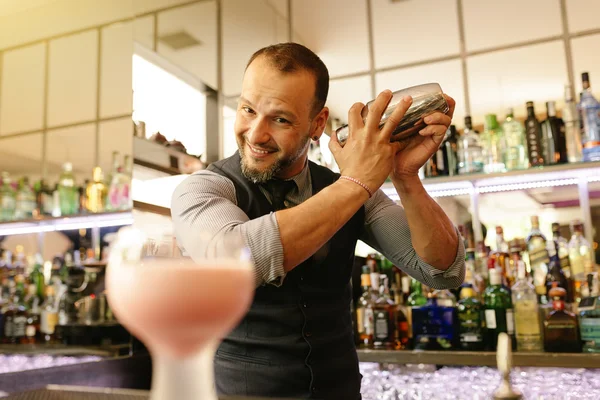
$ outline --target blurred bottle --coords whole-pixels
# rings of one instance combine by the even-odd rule
[[[581,345],[577,319],[573,313],[565,310],[565,300],[566,292],[563,288],[557,287],[555,282],[555,286],[550,290],[549,295],[552,301],[553,309],[544,322],[544,351],[549,352],[562,352],[573,353],[581,351]]]
[[[527,112],[527,118],[525,122],[526,136],[530,165],[533,167],[544,165],[544,156],[543,140],[541,126],[535,114],[534,105],[532,101],[526,102]]]
[[[41,315],[40,329],[42,342],[47,343],[53,342],[55,338],[55,328],[58,322],[58,313],[55,296],[55,290],[53,286],[46,286],[46,298],[42,306]]]
[[[30,186],[28,177],[23,177],[19,183],[18,190],[16,194],[15,215],[15,219],[32,219],[37,209],[35,194],[31,186]]]
[[[107,192],[107,188],[103,180],[103,175],[102,171],[100,167],[95,167],[93,170],[93,180],[88,184],[86,188],[87,198],[87,202],[86,206],[87,210],[93,213],[99,213],[105,211],[105,203]]]
[[[541,231],[539,227],[539,220],[538,216],[531,216],[531,222],[532,228],[526,240],[530,266],[534,284],[539,301],[543,304],[546,304],[547,300],[546,278],[548,270],[549,257],[546,238]]]
[[[568,162],[567,157],[566,147],[565,126],[563,120],[556,116],[556,107],[554,101],[546,102],[547,118],[541,125],[542,130],[544,157],[545,164],[548,165],[563,163]]]
[[[484,303],[486,327],[486,344],[489,350],[494,350],[497,346],[498,335],[503,332],[508,334],[513,342],[513,350],[516,345],[514,325],[513,309],[510,292],[502,284],[501,272],[496,269],[489,270],[490,284],[486,289],[484,293]]]
[[[516,338],[518,351],[542,351],[543,347],[542,336],[542,328],[535,287],[527,281],[525,263],[519,260],[518,264],[517,281],[511,291],[514,310]]]
[[[476,293],[471,284],[467,283],[462,288],[460,294],[460,299],[457,305],[457,309],[459,324],[459,333],[460,347],[462,350],[479,351],[484,350],[483,325],[483,306],[477,298]]]
[[[373,344],[374,327],[373,312],[374,299],[373,298],[371,278],[370,273],[362,273],[361,278],[362,294],[357,302],[356,307],[357,335],[359,339],[359,346],[363,348],[372,348]]]
[[[583,161],[600,161],[600,103],[593,95],[591,88],[589,74],[587,71],[582,74],[582,83],[583,91],[581,97],[580,107],[583,121],[584,133],[582,138],[583,150]]]
[[[58,188],[60,203],[60,211],[62,216],[65,216],[77,214],[79,207],[78,194],[72,169],[72,165],[69,161],[63,164],[63,170],[59,179]]]
[[[581,282],[585,281],[585,268],[586,264],[594,265],[593,252],[590,244],[584,236],[583,233],[583,222],[576,220],[572,222],[571,229],[573,233],[569,243],[569,258],[573,279],[577,282]]]
[[[12,181],[8,172],[2,172],[2,183],[0,187],[0,221],[10,221],[14,219],[16,208],[16,193],[12,184]]]
[[[565,105],[562,114],[565,125],[565,136],[567,156],[568,162],[574,163],[582,161],[582,146],[580,122],[579,117],[579,113],[577,109],[577,105],[574,100],[572,94],[572,90],[570,85],[565,85]]]
[[[478,132],[472,128],[472,121],[470,116],[465,116],[465,128],[462,136],[458,140],[457,152],[458,158],[458,173],[462,174],[479,173],[483,172],[483,155]]]
[[[503,158],[507,170],[524,169],[528,168],[529,164],[526,145],[525,130],[522,124],[518,121],[514,119],[514,113],[512,108],[508,108],[506,119],[502,126],[503,133],[505,138],[506,145],[503,151]]]
[[[488,173],[503,172],[507,171],[504,163],[503,154],[506,147],[506,142],[503,133],[498,124],[496,114],[487,114],[485,117],[484,131],[481,136],[481,141],[483,149],[484,172]]]
[[[388,279],[386,275],[382,274],[380,276],[379,289],[373,307],[374,332],[373,339],[373,348],[378,349],[385,349],[390,350],[394,348],[396,344],[396,306],[393,300],[390,298],[388,286]]]

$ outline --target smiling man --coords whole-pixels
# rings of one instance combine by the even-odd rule
[[[261,49],[252,56],[246,69],[234,127],[239,150],[235,155],[210,165],[208,169],[192,175],[178,186],[172,198],[172,215],[178,244],[193,258],[203,258],[198,246],[210,231],[210,247],[218,249],[226,234],[239,235],[251,251],[255,267],[256,289],[252,306],[242,322],[221,342],[215,358],[216,387],[221,394],[287,398],[360,399],[360,377],[354,345],[350,309],[351,292],[350,279],[356,242],[360,239],[377,249],[410,275],[433,288],[459,287],[464,278],[464,249],[456,229],[438,205],[427,194],[418,177],[418,170],[436,151],[451,121],[455,101],[447,97],[451,109],[448,115],[436,113],[426,117],[427,126],[415,137],[401,143],[389,143],[392,131],[411,104],[410,97],[401,101],[384,127],[378,129],[382,113],[391,99],[391,91],[382,92],[370,108],[366,121],[361,118],[362,103],[355,104],[348,112],[350,135],[344,148],[332,137],[330,148],[340,168],[341,175],[308,161],[309,140],[319,140],[330,113],[325,105],[329,83],[328,69],[312,51],[296,43],[284,43]],[[379,188],[390,175],[404,207],[390,200]]]

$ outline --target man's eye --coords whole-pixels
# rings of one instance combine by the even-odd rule
[[[275,118],[275,120],[277,123],[288,124],[289,122],[289,121],[283,118]]]
[[[254,109],[253,111],[250,107],[242,107],[242,109],[247,113],[252,114],[254,113]]]

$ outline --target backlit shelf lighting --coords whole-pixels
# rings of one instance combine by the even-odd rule
[[[134,221],[131,211],[114,213],[92,214],[88,215],[59,218],[36,221],[14,222],[0,223],[0,236],[14,235],[58,231],[85,229],[132,225]]]

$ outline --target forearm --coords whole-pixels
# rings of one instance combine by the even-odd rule
[[[452,223],[438,204],[428,195],[419,178],[415,177],[399,179],[394,177],[393,184],[400,197],[403,206],[406,212],[406,217],[410,228],[412,245],[421,259],[439,270],[446,270],[453,264],[458,250],[459,238]]]
[[[361,187],[355,183],[345,180],[338,180],[298,206],[288,209],[276,212],[280,236],[284,252],[284,270],[288,272],[317,252],[360,208],[368,198],[368,193]]]

